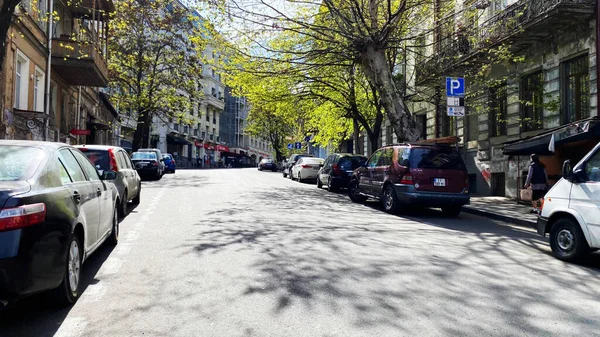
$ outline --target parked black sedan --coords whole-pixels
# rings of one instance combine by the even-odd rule
[[[368,160],[365,156],[353,154],[342,153],[338,153],[328,156],[318,174],[317,181],[317,185],[320,189],[324,185],[328,186],[328,190],[332,192],[339,190],[339,188],[345,188],[348,186],[354,170],[363,165]]]
[[[97,170],[81,152],[67,144],[25,141],[8,141],[0,140],[0,310],[21,297],[52,289],[61,304],[74,303],[80,295],[81,266],[88,256],[92,253],[107,239],[113,244],[117,244],[119,231],[116,203],[117,192],[113,183],[106,181],[116,178],[115,171],[105,170],[101,177]]]
[[[277,166],[275,162],[271,159],[262,159],[258,165],[258,169],[259,171],[268,170],[275,172],[277,171]]]

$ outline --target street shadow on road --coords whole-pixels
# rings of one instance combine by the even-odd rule
[[[600,290],[595,286],[600,280],[596,262],[583,266],[566,264],[551,257],[545,240],[526,229],[517,228],[476,216],[465,214],[456,219],[445,218],[438,210],[416,209],[399,216],[384,214],[377,203],[352,204],[344,194],[330,193],[302,183],[274,190],[258,190],[233,204],[208,212],[198,224],[199,232],[181,247],[183,254],[194,252],[200,257],[222,253],[257,256],[251,267],[250,275],[237,280],[247,286],[240,296],[273,303],[272,314],[277,316],[301,306],[311,311],[335,316],[349,311],[357,327],[378,326],[393,328],[401,335],[420,335],[424,327],[443,335],[478,336],[496,326],[502,326],[502,331],[509,335],[553,335],[552,324],[538,324],[530,306],[554,313],[568,313],[577,331],[591,332],[585,312],[574,310],[577,304],[560,301],[560,296],[576,295],[600,301]],[[586,283],[577,281],[585,277]]]
[[[25,298],[19,301],[11,308],[5,311],[0,311],[0,336],[23,336],[22,331],[28,331],[27,337],[46,336],[52,336],[56,333],[71,310],[72,306],[61,307],[57,305],[51,292],[44,293]],[[83,294],[89,285],[93,285],[99,281],[94,278],[103,264],[110,255],[115,246],[104,244],[93,254],[88,258],[83,266],[81,282],[81,293]]]

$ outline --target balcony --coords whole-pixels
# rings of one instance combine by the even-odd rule
[[[84,41],[75,41],[64,38],[55,38],[52,42],[52,68],[63,79],[70,85],[76,85],[98,87],[106,87],[108,84],[108,67],[106,62],[99,50],[99,45],[92,42]]]
[[[225,106],[223,99],[217,98],[216,95],[209,94],[205,94],[204,101],[205,101],[207,105],[214,107],[214,108],[219,110],[223,110]]]
[[[429,82],[438,81],[441,76],[461,75],[461,68],[477,66],[477,62],[485,61],[484,55],[486,50],[504,43],[508,44],[512,53],[519,53],[552,36],[556,32],[548,27],[561,27],[561,31],[567,31],[570,27],[580,24],[588,24],[587,19],[593,18],[595,0],[521,0],[494,15],[488,20],[475,27],[465,28],[460,34],[463,38],[458,37],[453,34],[444,38],[444,43],[435,45],[436,50],[429,60],[421,62],[422,66],[417,68],[416,75],[417,84],[422,85]]]

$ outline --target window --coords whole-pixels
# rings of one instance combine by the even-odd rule
[[[467,139],[471,141],[479,139],[478,138],[479,128],[478,123],[479,123],[478,119],[478,115],[476,111],[473,110],[475,109],[469,109],[467,113],[467,115],[466,120],[468,129],[467,132]]]
[[[503,84],[489,88],[489,111],[490,133],[490,137],[502,136],[507,134],[507,130],[506,126],[507,122],[507,88],[506,83],[501,83]]]
[[[394,134],[394,131],[392,126],[390,125],[386,127],[386,143],[387,145],[395,143],[394,142],[393,138]]]
[[[27,110],[28,97],[28,93],[29,61],[21,52],[17,51],[16,59],[14,87],[15,87],[15,96],[14,107],[18,109]]]
[[[0,181],[13,181],[30,179],[44,157],[44,151],[33,147],[15,146],[9,145],[0,146]]]
[[[590,158],[586,163],[585,169],[588,181],[596,182],[600,182],[600,151],[598,151],[591,157]]]
[[[215,71],[216,70],[212,69],[212,77],[215,78]]]
[[[59,169],[59,171],[61,182],[63,185],[66,184],[73,182],[72,181],[63,164],[59,161],[58,161],[57,165]]]
[[[411,155],[410,164],[411,168],[432,169],[466,170],[459,152],[449,147],[447,148],[439,147],[441,148],[416,148],[411,150]]]
[[[34,85],[34,103],[33,110],[40,112],[44,111],[44,73],[36,66],[35,72]]]
[[[542,70],[525,76],[521,80],[521,122],[523,131],[528,131],[541,129],[543,126],[543,96],[544,92],[543,83],[543,75]]]
[[[371,156],[368,161],[367,166],[371,168],[372,168],[376,167],[380,156],[381,156],[382,152],[382,150],[381,150],[374,152]]]
[[[427,137],[427,117],[425,114],[421,114],[415,116],[417,124],[419,128],[421,135],[421,139],[426,139]]]
[[[361,166],[365,163],[366,159],[366,158],[358,156],[354,157],[344,157],[340,159],[338,165],[339,165],[341,170],[344,171],[354,170]]]
[[[98,172],[94,166],[92,164],[81,152],[77,151],[72,151],[73,154],[76,158],[80,165],[83,169],[90,181],[96,181],[100,180],[100,178]]]
[[[505,9],[509,6],[513,4],[519,0],[492,0],[491,4],[491,8],[492,14],[496,14],[501,11]]]
[[[110,165],[109,152],[101,150],[96,150],[82,149],[83,153],[88,159],[91,162],[96,166],[98,170],[110,170]]]
[[[119,155],[121,156],[122,160],[125,165],[125,168],[129,169],[133,169],[133,166],[129,158],[125,152],[123,151],[119,151]]]
[[[590,114],[589,61],[588,56],[585,55],[568,61],[562,64],[561,80],[563,90],[562,90],[563,120],[564,124],[587,118]]]
[[[210,112],[207,107],[206,114],[206,121],[209,122],[210,120]]]
[[[211,93],[213,97],[214,97],[218,96],[216,94],[216,89],[215,88],[211,88]]]
[[[390,166],[392,163],[393,156],[394,152],[394,148],[383,149],[381,156],[379,157],[377,166]]]
[[[72,182],[79,182],[86,181],[86,178],[82,170],[72,153],[67,149],[63,149],[58,152],[58,157],[60,161],[66,169]]]

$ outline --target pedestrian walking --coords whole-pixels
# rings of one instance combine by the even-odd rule
[[[530,157],[530,161],[531,161],[525,185],[524,188],[531,188],[532,192],[532,199],[531,199],[533,210],[532,208],[531,213],[539,213],[538,202],[544,197],[548,184],[548,178],[546,170],[544,164],[540,162],[538,155],[532,154]]]

